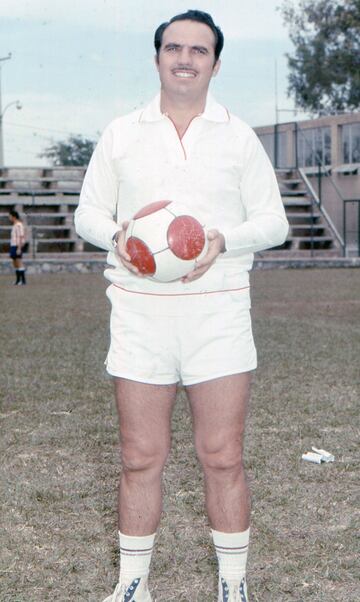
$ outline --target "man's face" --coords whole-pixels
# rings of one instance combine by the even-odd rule
[[[167,27],[163,34],[162,44],[156,62],[163,92],[173,97],[196,99],[206,96],[211,77],[217,73],[220,67],[220,61],[215,61],[215,37],[211,29],[205,24],[189,20],[174,22]]]

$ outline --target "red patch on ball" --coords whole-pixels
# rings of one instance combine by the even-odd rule
[[[147,205],[137,212],[133,217],[134,220],[144,217],[153,213],[165,207],[171,203],[171,201],[157,201]]]
[[[176,256],[182,259],[187,260],[196,259],[203,250],[205,242],[205,234],[202,226],[197,219],[189,215],[183,215],[175,218],[170,225],[168,229],[167,236],[169,247]]]
[[[131,263],[138,269],[141,274],[148,275],[153,275],[156,270],[156,266],[155,262],[154,257],[147,245],[141,240],[134,237],[132,237],[127,240],[126,245],[126,252],[130,255],[131,259]]]

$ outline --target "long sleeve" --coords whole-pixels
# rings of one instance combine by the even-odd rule
[[[246,220],[240,225],[222,232],[225,238],[226,250],[225,256],[235,256],[258,251],[280,245],[285,241],[289,227],[274,171],[264,149],[254,133],[250,130],[248,140],[245,146],[240,187],[241,199],[246,212]]]
[[[112,166],[112,133],[109,127],[102,136],[93,154],[86,173],[80,196],[79,205],[75,213],[75,227],[78,234],[86,240],[97,246],[108,250],[112,250],[111,238],[119,229],[116,219],[117,198],[118,190],[117,179]]]

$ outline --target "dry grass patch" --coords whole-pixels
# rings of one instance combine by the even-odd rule
[[[118,472],[117,422],[111,381],[104,374],[103,363],[107,347],[108,304],[104,295],[105,286],[101,275],[52,274],[31,277],[29,287],[10,287],[8,277],[0,276],[2,307],[0,396],[2,477],[1,488],[3,533],[1,555],[1,602],[100,602],[115,584],[118,568],[115,507]],[[358,602],[360,596],[358,576],[359,540],[359,507],[357,497],[359,478],[359,384],[358,353],[360,341],[360,271],[348,270],[265,271],[252,273],[254,330],[259,352],[259,367],[254,384],[246,447],[246,461],[253,492],[252,544],[249,562],[249,582],[252,602],[304,601],[323,602]],[[164,513],[153,561],[152,588],[159,602],[214,602],[216,598],[216,565],[203,506],[202,479],[192,446],[191,422],[184,394],[180,390],[173,418],[173,451],[166,469]],[[313,445],[330,450],[336,457],[335,464],[318,466],[301,462],[301,454]]]

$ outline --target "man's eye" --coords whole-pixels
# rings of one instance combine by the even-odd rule
[[[206,50],[205,50],[201,48],[195,48],[193,49],[196,54],[200,54],[204,55],[206,54]]]

